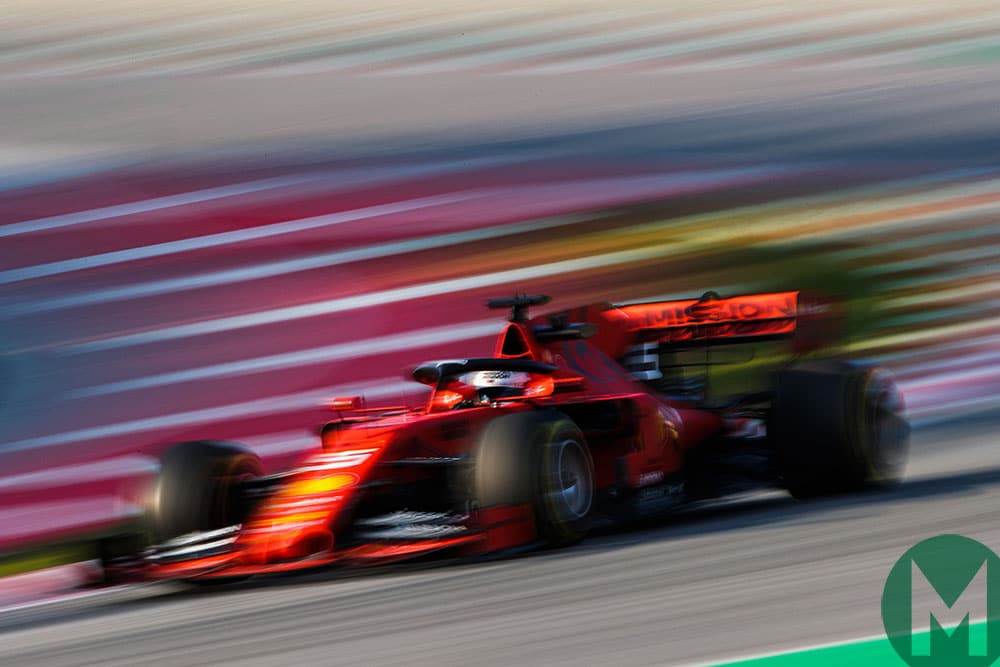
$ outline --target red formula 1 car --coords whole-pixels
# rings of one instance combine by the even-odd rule
[[[530,319],[526,308],[547,303],[546,296],[491,300],[490,307],[511,308],[511,317],[500,333],[493,357],[430,362],[413,370],[413,379],[431,389],[426,404],[415,407],[366,407],[359,397],[337,398],[331,404],[339,416],[321,429],[322,448],[283,473],[260,477],[257,456],[236,444],[212,442],[181,443],[166,451],[150,507],[147,536],[109,540],[101,545],[108,575],[191,579],[236,577],[322,565],[382,562],[444,550],[461,555],[480,555],[541,545],[562,546],[580,541],[591,527],[668,511],[680,505],[762,485],[781,486],[800,497],[896,483],[906,462],[909,432],[899,392],[884,370],[814,354],[834,322],[828,305],[809,303],[796,291],[723,298],[711,292],[699,299],[617,306],[590,306]],[[777,350],[794,351],[790,361],[775,362]]]

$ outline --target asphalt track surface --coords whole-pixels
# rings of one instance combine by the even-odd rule
[[[89,598],[18,610],[0,616],[0,663],[7,665],[269,665],[278,664],[455,665],[466,664],[627,665],[709,663],[735,657],[874,635],[882,631],[879,610],[883,582],[895,560],[920,539],[946,532],[961,533],[1000,549],[995,510],[1000,499],[1000,450],[995,445],[995,419],[922,430],[915,435],[909,480],[894,492],[799,502],[775,491],[700,509],[670,519],[591,537],[578,547],[477,563],[437,563],[361,571],[328,571],[258,579],[208,590],[168,584],[112,591]]]

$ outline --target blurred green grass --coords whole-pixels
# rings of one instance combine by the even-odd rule
[[[20,551],[0,556],[0,578],[91,560],[96,558],[96,536],[81,536],[70,542],[48,545],[40,545]]]

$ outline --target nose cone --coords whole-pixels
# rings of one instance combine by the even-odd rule
[[[332,551],[334,543],[333,533],[327,529],[314,529],[301,532],[284,551],[281,555],[284,560],[298,560],[328,553]]]
[[[286,524],[273,524],[269,526],[251,526],[243,533],[237,543],[240,561],[246,564],[275,564],[299,560],[330,553],[334,545],[334,537],[326,522],[294,525]]]
[[[335,542],[332,529],[343,511],[351,506],[350,500],[368,474],[385,444],[385,437],[364,439],[364,447],[345,446],[334,451],[321,451],[311,454],[285,476],[280,486],[260,503],[246,523],[238,541],[242,559],[245,563],[266,564],[287,563],[298,560],[310,560],[332,551]],[[358,436],[371,436],[370,431],[363,431]]]
[[[275,498],[268,502],[244,528],[237,542],[242,561],[246,563],[279,563],[306,558],[331,551],[334,543],[334,537],[330,529],[337,509],[336,504],[331,498],[314,496],[296,500]]]
[[[238,542],[243,561],[249,563],[281,563],[310,557],[331,551],[334,543],[331,527],[348,494],[360,481],[357,473],[326,469],[315,462],[305,466],[259,506],[244,527]]]

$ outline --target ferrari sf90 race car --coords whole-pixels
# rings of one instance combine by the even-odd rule
[[[527,308],[547,303],[547,296],[491,300],[490,307],[511,309],[491,357],[433,361],[413,369],[412,380],[429,388],[425,403],[414,406],[366,406],[361,396],[332,399],[333,419],[322,427],[316,449],[283,473],[262,476],[257,455],[238,444],[206,441],[180,443],[165,451],[155,488],[150,492],[143,531],[102,542],[102,558],[109,578],[224,579],[324,565],[377,563],[441,552],[462,556],[481,556],[540,546],[559,547],[578,543],[593,528],[671,511],[683,505],[763,486],[782,487],[798,498],[893,485],[900,479],[907,457],[909,432],[900,393],[886,370],[822,353],[837,310],[794,291],[722,298],[711,292],[698,299],[622,305],[593,305],[531,318]]]

